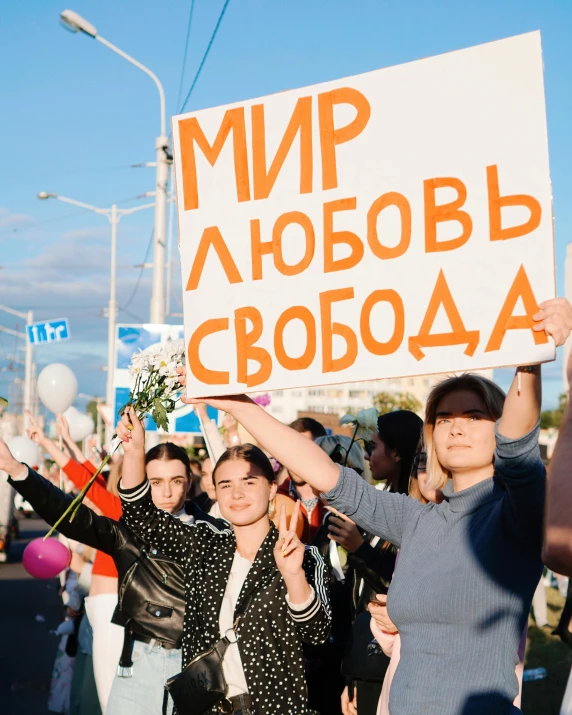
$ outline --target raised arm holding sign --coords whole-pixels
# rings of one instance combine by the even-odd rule
[[[357,525],[401,548],[399,568],[395,572],[388,602],[389,616],[400,632],[407,632],[391,693],[392,713],[424,712],[433,715],[486,712],[495,715],[506,713],[518,693],[513,664],[542,567],[541,559],[545,474],[538,447],[538,422],[541,401],[540,366],[518,369],[507,397],[488,379],[470,374],[449,378],[432,389],[426,409],[425,442],[428,454],[428,486],[444,489],[443,503],[423,505],[407,495],[376,490],[352,470],[334,464],[316,444],[276,420],[246,396],[206,398],[207,404],[233,415],[265,449],[314,488],[320,490],[331,505],[354,520]],[[570,306],[556,299],[545,302],[538,325],[559,344],[570,334]],[[427,700],[427,679],[434,681],[431,698]],[[432,657],[429,663],[424,652],[430,644]],[[386,449],[381,441],[375,449]],[[450,595],[454,577],[454,597]]]

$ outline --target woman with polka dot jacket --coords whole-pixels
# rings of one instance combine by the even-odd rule
[[[289,528],[283,510],[278,531],[270,521],[267,508],[276,491],[273,468],[260,448],[248,444],[229,448],[218,461],[212,476],[222,516],[232,525],[224,530],[203,521],[188,526],[153,506],[145,473],[144,430],[131,407],[123,416],[116,431],[122,440],[125,454],[122,478],[119,489],[123,504],[123,516],[130,528],[146,538],[184,568],[186,606],[182,646],[184,667],[190,660],[216,643],[234,623],[235,615],[252,593],[254,598],[237,628],[238,640],[227,649],[223,662],[223,671],[227,684],[227,711],[247,715],[309,715],[302,659],[302,642],[318,645],[325,641],[330,631],[331,616],[327,590],[329,579],[324,561],[316,548],[302,545],[296,534],[299,504],[295,508]]]

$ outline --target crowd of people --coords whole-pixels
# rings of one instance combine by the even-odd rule
[[[124,453],[94,484],[73,521],[65,520],[58,529],[74,555],[64,582],[66,610],[50,696],[50,710],[78,715],[139,715],[225,713],[253,715],[501,715],[519,712],[528,618],[545,563],[560,574],[572,574],[572,491],[567,477],[572,464],[572,414],[566,414],[552,464],[545,517],[546,470],[539,453],[541,366],[518,367],[507,395],[493,382],[477,374],[452,375],[436,385],[428,397],[424,420],[406,409],[379,415],[375,438],[366,442],[328,433],[315,419],[301,418],[285,426],[245,395],[191,400],[201,418],[211,455],[202,461],[190,460],[185,449],[166,441],[145,452],[145,430],[132,408],[126,409],[117,427]],[[73,443],[64,417],[57,422],[62,448],[48,438],[30,415],[29,435],[67,477],[69,489],[16,461],[1,442],[0,463],[11,484],[49,525],[55,523],[97,469]],[[572,306],[559,299],[544,303],[535,324],[562,345],[572,330]],[[568,599],[557,632],[570,645],[572,598]],[[207,404],[226,414],[225,440],[206,412]],[[568,687],[562,713],[572,713],[572,687]],[[237,424],[251,440],[241,444]],[[367,461],[374,484],[364,479]]]

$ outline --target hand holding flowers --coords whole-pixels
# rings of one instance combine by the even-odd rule
[[[169,341],[157,349],[142,351],[133,354],[129,374],[134,381],[134,386],[130,393],[129,400],[118,412],[123,416],[128,409],[139,421],[147,415],[151,415],[158,427],[166,431],[169,426],[168,416],[175,408],[181,388],[178,371],[184,364],[185,357],[183,341]],[[108,463],[122,441],[119,435],[115,435],[110,444],[108,453],[96,472],[52,528],[45,538],[49,537],[69,513],[71,523],[90,487]]]

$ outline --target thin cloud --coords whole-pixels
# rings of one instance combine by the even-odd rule
[[[35,321],[64,317],[70,321],[71,340],[64,344],[43,346],[35,351],[39,367],[54,361],[66,362],[76,373],[83,393],[104,395],[106,374],[100,369],[106,364],[107,336],[107,320],[102,314],[109,301],[110,227],[103,221],[101,227],[70,229],[47,244],[38,240],[34,241],[34,250],[0,274],[4,303],[18,310],[33,309]],[[142,323],[148,318],[152,276],[151,271],[145,271],[137,284],[140,271],[131,266],[142,261],[150,234],[127,225],[119,227],[118,242],[117,302],[120,307],[128,304],[137,285],[136,295],[127,306],[129,314],[119,311],[118,323],[139,323],[135,316],[140,316]],[[7,373],[0,373],[0,385],[5,385],[13,376]],[[177,266],[174,271],[174,284],[178,285],[180,271]],[[4,364],[4,351],[0,350],[0,364]]]
[[[33,218],[24,214],[13,213],[8,209],[0,207],[0,229],[11,228],[15,229],[35,222]]]
[[[84,241],[86,240],[102,242],[106,240],[110,243],[111,235],[111,230],[110,225],[105,225],[101,227],[86,228],[70,230],[62,234],[62,239],[68,241],[78,241],[76,240]]]

